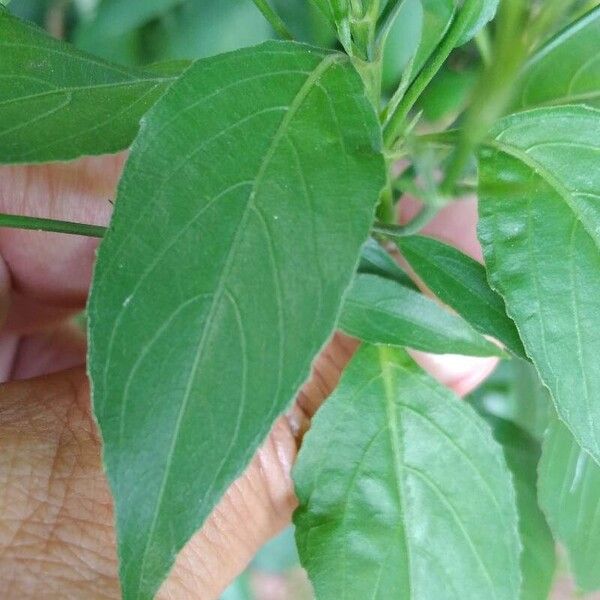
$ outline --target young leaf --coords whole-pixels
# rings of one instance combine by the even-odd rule
[[[386,176],[378,121],[348,58],[298,44],[274,42],[196,62],[144,118],[121,180],[113,221],[100,248],[89,306],[90,349],[89,360],[95,413],[102,432],[107,473],[115,499],[122,588],[125,598],[150,598],[170,568],[177,552],[200,526],[232,481],[241,473],[276,418],[289,403],[308,374],[312,360],[333,331],[344,290],[350,282]]]
[[[544,105],[553,105],[573,103],[581,103],[600,108],[600,57],[599,50],[600,30],[600,5],[565,29],[533,56],[526,66],[519,82],[515,105],[515,109],[528,108]]]
[[[488,415],[483,415],[492,428],[494,438],[502,447],[508,467],[511,472],[516,494],[517,509],[519,516],[519,531],[523,547],[520,559],[522,578],[520,600],[546,600],[549,594],[556,566],[555,543],[548,525],[538,503],[536,480],[537,476],[537,467],[540,455],[540,446],[531,436],[511,422]]]
[[[489,287],[484,266],[453,247],[432,238],[421,236],[409,236],[397,241],[403,255],[420,278],[443,302],[455,310],[476,329],[482,333],[493,336],[506,345],[509,350],[521,357],[526,357],[518,332],[513,321],[507,316],[504,302],[500,296]]]
[[[555,418],[547,430],[543,443],[538,482],[540,502],[555,535],[564,545],[567,551],[571,568],[579,587],[584,591],[592,591],[600,588],[600,467],[588,453],[579,446],[566,426]]]
[[[463,319],[450,313],[435,302],[418,292],[406,287],[395,281],[368,274],[358,274],[349,290],[345,299],[339,326],[344,332],[367,342],[409,347],[424,351],[443,354],[450,353],[477,356],[503,355],[500,348],[479,334]]]
[[[584,448],[600,460],[600,406],[596,400],[600,395],[600,370],[597,365],[600,348],[600,237],[600,172],[596,166],[600,149],[600,111],[582,107],[559,107],[529,111],[509,117],[498,124],[480,158],[480,234],[491,284],[505,297],[508,313],[516,322],[527,353],[532,359],[544,383],[550,390],[559,413]]]
[[[407,274],[381,245],[372,238],[369,238],[363,247],[360,258],[358,272],[371,274],[395,281],[401,284],[418,292],[418,288]]]
[[[52,38],[35,26],[14,17],[4,10],[0,9],[0,132],[0,163],[37,162],[72,159],[83,155],[115,152],[128,146],[137,133],[140,118],[176,78],[179,73],[166,75],[149,70],[141,71],[115,66],[78,51],[71,46]]]
[[[519,557],[520,549],[513,485],[501,449],[492,438],[488,425],[469,407],[419,369],[402,349],[367,346],[360,349],[348,366],[336,391],[319,411],[303,443],[293,475],[300,504],[295,514],[296,538],[300,557],[320,599],[437,600],[442,598],[514,600],[520,593]]]

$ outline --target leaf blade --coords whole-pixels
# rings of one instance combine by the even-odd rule
[[[94,409],[104,437],[104,457],[116,504],[122,584],[126,598],[149,598],[170,567],[176,553],[199,526],[230,483],[241,473],[276,417],[290,401],[308,373],[312,359],[332,332],[344,289],[349,282],[368,232],[379,192],[385,180],[379,127],[358,76],[345,57],[298,44],[273,42],[198,62],[177,82],[144,119],[123,175],[112,223],[100,249],[90,303],[90,372],[93,384]],[[336,249],[331,260],[322,261],[324,247]]]
[[[72,159],[83,155],[115,152],[128,146],[137,133],[140,118],[176,78],[179,73],[162,74],[157,70],[139,71],[110,64],[78,51],[68,44],[52,38],[35,26],[20,20],[5,11],[0,11],[0,47],[4,47],[4,57],[0,65],[0,163],[29,163]]]
[[[502,350],[472,329],[462,318],[453,315],[422,294],[393,281],[369,274],[357,274],[346,296],[339,325],[344,332],[369,343],[411,347],[418,350],[442,354],[460,354],[476,356],[502,356]]]
[[[402,350],[362,346],[346,370],[338,388],[317,415],[306,437],[293,473],[300,505],[294,516],[299,553],[320,598],[433,598],[513,598],[518,595],[519,583],[517,520],[511,483],[501,450],[492,439],[489,428],[471,409],[426,376]],[[494,512],[494,519],[475,517],[480,510]],[[468,500],[479,496],[481,503]]]
[[[559,414],[569,425],[582,445],[596,457],[600,456],[597,409],[591,400],[600,391],[600,375],[594,366],[598,339],[593,333],[599,312],[600,284],[600,247],[598,193],[600,186],[597,170],[593,168],[600,138],[600,111],[579,106],[530,110],[513,116],[500,123],[494,133],[496,138],[480,158],[480,236],[492,285],[504,296],[509,314],[517,324],[525,347],[546,386],[550,389]]]
[[[483,265],[451,246],[432,238],[421,236],[408,236],[397,242],[405,258],[425,284],[440,300],[455,310],[476,329],[480,332],[495,337],[506,345],[508,349],[520,357],[527,358],[514,323],[506,313],[506,308],[501,296],[492,290],[489,286]]]
[[[514,109],[525,109],[540,106],[557,105],[575,103],[584,104],[600,108],[600,58],[598,60],[597,41],[600,37],[600,7],[596,7],[560,33],[534,55],[525,66],[517,85],[518,91]]]

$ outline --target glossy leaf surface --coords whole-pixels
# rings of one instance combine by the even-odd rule
[[[312,426],[305,438],[293,473],[300,505],[295,514],[296,536],[300,557],[320,599],[435,600],[442,598],[515,600],[520,592],[519,544],[514,489],[501,449],[493,439],[488,425],[472,409],[421,371],[403,350],[365,345],[359,350],[344,373],[339,386],[313,420]]]
[[[501,349],[478,333],[463,319],[450,313],[435,302],[422,294],[395,281],[368,274],[358,274],[346,296],[339,325],[344,332],[367,342],[411,347],[419,350],[442,354],[447,353],[480,356],[502,355]]]
[[[554,38],[529,61],[520,80],[514,108],[529,108],[545,105],[553,105],[577,103],[600,107],[600,6],[591,11]]]
[[[20,20],[0,8],[0,151],[0,163],[40,162],[71,159],[84,155],[107,153],[125,149],[137,134],[140,119],[179,74],[135,70],[113,65],[81,52],[69,45],[50,37],[36,26]]]
[[[195,63],[144,118],[121,180],[113,220],[99,252],[89,309],[90,347],[89,361],[95,413],[103,434],[105,464],[115,500],[122,586],[125,598],[150,598],[168,571],[178,551],[203,522],[231,482],[242,472],[279,413],[288,405],[307,376],[313,359],[333,331],[344,290],[352,278],[385,178],[379,126],[359,78],[346,57],[294,43],[270,43]]]
[[[579,446],[566,426],[555,418],[545,434],[539,471],[539,489],[540,503],[557,538],[566,548],[571,569],[579,587],[585,591],[600,589],[600,467],[589,454]]]
[[[600,231],[600,171],[597,167],[600,153],[600,111],[581,107],[561,107],[528,111],[505,119],[498,125],[480,159],[480,234],[491,284],[505,297],[508,313],[517,324],[527,353],[533,360],[542,380],[550,390],[559,413],[585,449],[600,459],[600,371],[597,360],[600,353]]]
[[[511,351],[520,356],[525,357],[525,353],[514,323],[506,314],[506,308],[502,297],[489,287],[484,266],[455,248],[435,239],[423,236],[409,236],[397,241],[402,253],[418,276],[432,292],[446,304],[454,309],[476,329],[482,333],[493,336],[507,346]]]

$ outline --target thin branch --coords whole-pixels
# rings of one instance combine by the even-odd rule
[[[31,217],[27,216],[6,214],[0,213],[0,227],[14,228],[62,233],[87,236],[100,238],[104,236],[106,228],[102,226],[72,222],[50,219]]]
[[[279,36],[283,39],[288,40],[293,40],[294,36],[289,30],[281,18],[268,3],[267,0],[253,0],[254,3]]]

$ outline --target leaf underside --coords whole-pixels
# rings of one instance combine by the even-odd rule
[[[196,62],[144,118],[121,180],[113,221],[100,249],[89,306],[89,363],[95,412],[104,439],[104,460],[115,500],[122,589],[125,598],[150,598],[173,563],[176,553],[200,526],[232,481],[242,472],[276,418],[291,401],[308,374],[312,360],[333,331],[344,290],[348,286],[369,231],[379,193],[385,181],[379,126],[360,79],[346,57],[298,44],[274,42]]]
[[[600,171],[597,166],[600,153],[600,111],[582,107],[556,107],[524,112],[501,121],[493,133],[493,139],[480,155],[480,219],[479,232],[492,285],[504,296],[509,314],[517,324],[527,353],[532,359],[544,383],[550,390],[558,411],[581,445],[600,460],[600,373],[597,360],[600,353],[600,216]]]
[[[300,505],[294,516],[299,554],[320,599],[396,599],[434,600],[455,598],[461,600],[489,598],[513,600],[519,596],[519,545],[514,490],[500,447],[493,440],[488,425],[468,406],[421,371],[403,350],[364,345],[352,360],[335,392],[316,416],[302,446],[293,474]]]

